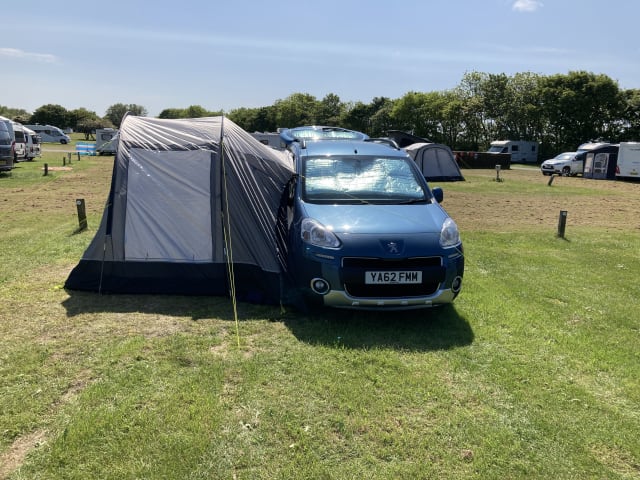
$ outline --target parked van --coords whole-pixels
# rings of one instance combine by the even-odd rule
[[[13,123],[10,119],[0,116],[0,171],[10,171],[13,167],[14,158],[15,138],[13,130]]]
[[[538,163],[538,142],[528,141],[501,140],[491,142],[488,153],[507,153],[511,154],[511,163]]]
[[[27,128],[28,127],[23,127],[26,133],[26,155],[25,159],[28,161],[32,161],[35,157],[41,157],[41,152],[40,139],[39,135],[32,130]]]
[[[116,152],[118,135],[118,131],[109,127],[104,129],[96,129],[96,133],[95,152],[99,155],[114,155]]]
[[[14,157],[14,163],[22,160],[26,159],[26,151],[27,135],[24,128],[22,124],[16,122],[12,122],[14,133],[15,138]]]
[[[619,178],[626,177],[631,178],[640,179],[640,142],[620,142],[619,147],[616,169],[616,177]]]
[[[66,144],[71,142],[71,138],[67,135],[59,128],[54,126],[48,125],[26,125],[26,127],[32,130],[38,134],[41,138],[41,142],[50,142],[57,143]]]

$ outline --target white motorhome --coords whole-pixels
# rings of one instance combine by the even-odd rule
[[[32,161],[35,157],[41,157],[41,153],[40,138],[38,134],[34,131],[26,127],[23,127],[26,133],[26,155],[25,159],[28,161]]]
[[[488,153],[507,153],[511,154],[511,163],[538,163],[538,142],[530,141],[499,140],[491,142]]]
[[[280,134],[276,132],[255,132],[250,134],[263,144],[279,150],[285,150],[286,146],[280,137]]]
[[[26,125],[26,127],[36,132],[40,137],[42,142],[50,142],[57,143],[66,144],[71,142],[71,138],[67,135],[59,128],[54,126],[48,125]]]
[[[95,150],[98,155],[114,155],[116,152],[118,135],[118,131],[109,127],[104,129],[96,129],[95,138],[96,136]]]
[[[620,142],[617,160],[616,171],[616,178],[624,177],[640,179],[640,142]]]
[[[14,157],[14,162],[26,159],[26,150],[27,134],[22,124],[15,122],[12,122],[14,133],[15,138]]]

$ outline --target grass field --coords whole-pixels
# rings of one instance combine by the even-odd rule
[[[0,479],[286,479],[567,478],[640,479],[640,217],[640,184],[558,177],[550,187],[537,169],[513,169],[502,172],[504,182],[494,182],[494,172],[464,170],[467,181],[445,185],[445,206],[461,227],[467,261],[464,290],[451,308],[401,313],[322,311],[305,315],[291,309],[239,304],[237,330],[231,302],[226,298],[118,295],[114,296],[64,291],[64,281],[95,233],[108,191],[113,157],[74,157],[69,170],[52,170],[43,177],[43,163],[62,168],[63,153],[55,150],[0,177],[0,242],[4,246],[0,266]],[[90,231],[77,233],[76,198],[86,199]],[[555,236],[560,209],[568,210],[566,238]]]

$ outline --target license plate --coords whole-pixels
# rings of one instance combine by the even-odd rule
[[[365,271],[365,284],[417,284],[422,283],[422,271]]]

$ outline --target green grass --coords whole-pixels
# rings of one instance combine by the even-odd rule
[[[632,231],[612,233],[601,227],[582,227],[567,240],[555,238],[552,231],[463,231],[467,264],[464,290],[452,308],[389,314],[321,310],[308,316],[285,308],[238,304],[238,335],[231,302],[225,298],[154,296],[107,296],[65,291],[61,286],[95,232],[110,179],[110,160],[94,156],[70,172],[57,172],[54,178],[0,177],[0,199],[13,207],[2,218],[1,243],[12,247],[4,251],[0,268],[0,478],[20,479],[227,478],[249,479],[594,478],[630,479],[640,477],[640,358],[639,353],[640,236]],[[469,182],[446,185],[447,203],[455,206],[456,193],[478,193],[479,198],[526,192],[534,198],[550,191],[514,179],[497,187],[473,176]],[[76,233],[75,196],[88,198],[90,232]],[[598,196],[586,184],[568,196]]]

